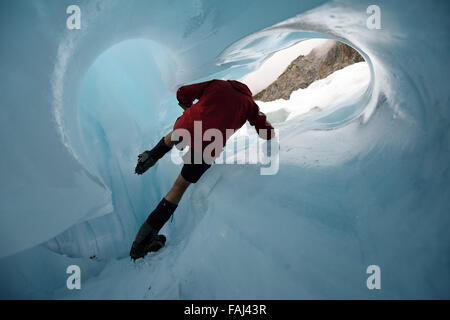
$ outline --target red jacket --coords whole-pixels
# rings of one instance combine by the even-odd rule
[[[222,148],[230,136],[226,137],[226,129],[232,129],[237,130],[243,126],[247,120],[257,131],[261,138],[270,140],[274,135],[274,131],[271,125],[266,119],[266,115],[260,111],[258,105],[254,102],[251,91],[245,84],[234,80],[219,80],[215,79],[209,81],[180,87],[177,92],[177,98],[180,103],[187,105],[191,105],[196,98],[198,102],[194,104],[184,111],[183,115],[175,122],[174,129],[184,129],[188,130],[191,136],[191,146],[194,150],[199,151],[199,147],[193,144],[194,136],[194,121],[202,121],[201,138],[205,131],[211,128],[215,128],[219,129],[223,136]],[[202,152],[207,145],[211,143],[210,141],[203,141],[202,146]]]

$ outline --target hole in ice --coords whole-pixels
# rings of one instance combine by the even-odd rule
[[[343,43],[336,40],[324,39],[309,39],[300,42],[286,49],[278,51],[269,58],[256,70],[246,75],[242,81],[247,84],[253,93],[255,100],[263,112],[267,114],[269,121],[276,124],[302,119],[308,116],[339,106],[345,106],[347,102],[363,95],[370,83],[370,68],[358,51]]]
[[[47,245],[51,250],[73,257],[89,257],[93,260],[99,258],[122,257],[128,254],[130,244],[136,233],[136,226],[141,224],[151,207],[160,200],[160,183],[165,184],[172,179],[170,175],[165,173],[158,176],[154,170],[148,172],[144,179],[137,179],[134,170],[138,154],[154,145],[161,137],[167,119],[175,119],[176,108],[168,108],[166,104],[168,95],[173,95],[165,85],[167,78],[174,74],[170,52],[158,43],[144,39],[131,39],[116,44],[100,54],[85,73],[82,79],[78,94],[79,113],[77,120],[81,129],[82,141],[78,151],[84,165],[101,178],[111,191],[114,211],[110,214],[93,218],[76,225],[49,241]]]

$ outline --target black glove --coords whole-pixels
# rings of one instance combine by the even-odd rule
[[[171,147],[167,146],[164,141],[164,136],[153,149],[149,151],[145,151],[138,156],[138,162],[134,172],[137,174],[142,174],[147,171],[150,167],[154,166],[157,161],[162,158],[165,154],[171,150]]]
[[[155,159],[150,156],[150,151],[144,151],[144,152],[138,155],[138,161],[135,169],[135,173],[140,175],[147,171],[150,168],[156,163],[158,159]]]

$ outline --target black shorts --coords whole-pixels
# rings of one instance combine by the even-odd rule
[[[211,166],[210,164],[205,163],[202,158],[202,163],[196,164],[194,162],[194,154],[191,149],[190,149],[185,156],[183,156],[185,162],[182,168],[181,173],[182,177],[189,182],[194,183],[196,183],[200,178]],[[190,162],[186,161],[190,159]]]

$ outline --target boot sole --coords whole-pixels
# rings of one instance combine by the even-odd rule
[[[157,235],[155,239],[149,244],[146,247],[146,252],[155,252],[159,250],[163,247],[165,246],[166,241],[166,237],[163,235]]]

